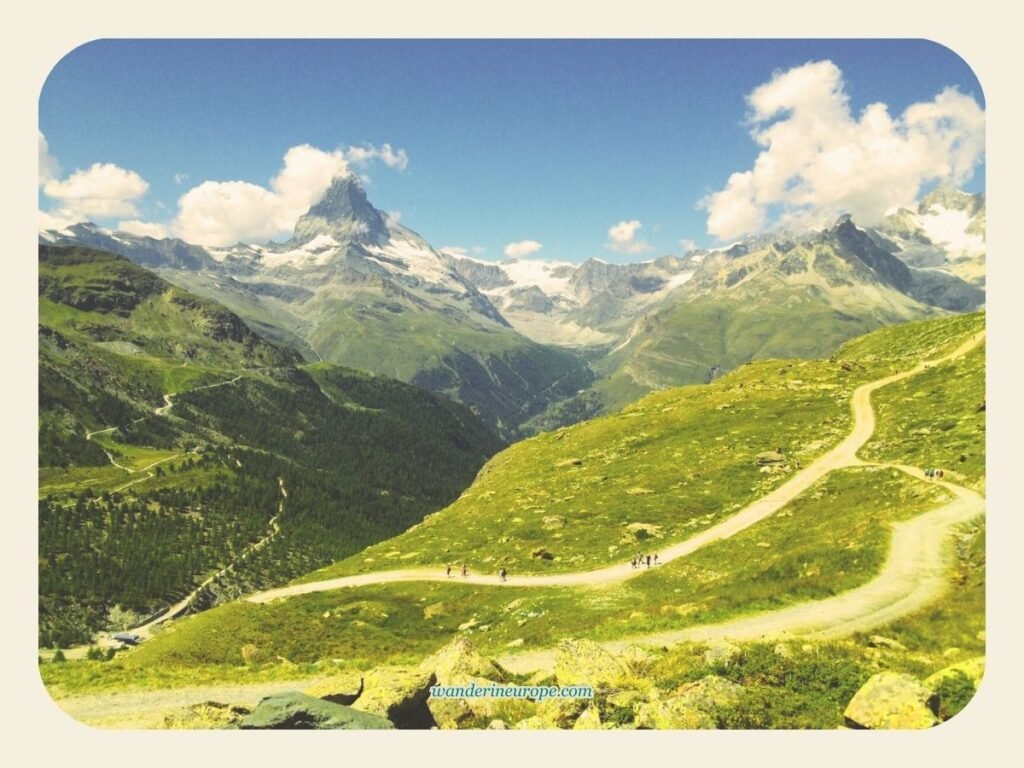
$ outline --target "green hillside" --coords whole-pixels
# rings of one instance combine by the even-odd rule
[[[983,313],[884,329],[846,344],[827,362],[766,362],[746,366],[709,386],[656,393],[621,414],[524,441],[495,457],[459,501],[405,533],[302,579],[306,581],[348,573],[403,567],[423,561],[436,567],[465,553],[473,572],[495,572],[501,551],[521,552],[540,543],[560,559],[529,557],[510,568],[511,573],[584,570],[626,558],[639,548],[652,553],[709,525],[708,512],[695,506],[703,498],[723,504],[713,493],[719,486],[732,487],[740,498],[765,495],[793,470],[760,471],[749,446],[759,433],[742,431],[741,424],[752,424],[782,444],[788,465],[806,461],[849,430],[848,397],[854,385],[912,368],[919,360],[947,354],[984,327]],[[359,669],[384,661],[395,663],[420,658],[456,635],[466,634],[487,653],[549,647],[565,636],[609,639],[696,626],[829,597],[862,585],[878,573],[889,550],[891,523],[915,517],[949,500],[947,491],[893,470],[868,466],[832,472],[776,514],[734,536],[624,582],[600,587],[524,587],[437,582],[381,584],[311,594],[266,604],[232,603],[176,623],[122,661],[135,670],[229,668],[239,662],[242,645],[254,647],[260,659],[312,663],[329,658]],[[573,508],[599,510],[574,532],[570,514],[565,525],[544,524],[552,509],[507,508],[521,498],[531,507],[542,489],[552,497],[576,489]],[[611,454],[631,447],[610,442],[657,429],[617,466],[620,483],[609,484],[615,469],[582,476],[597,458],[579,449],[605,441]],[[714,483],[694,483],[697,492],[660,484],[659,457],[682,478],[714,466]],[[695,451],[692,441],[697,434],[703,447],[732,438],[742,459],[726,461],[729,452]],[[513,512],[539,520],[537,539],[512,538],[525,523],[515,522]],[[975,627],[979,603],[972,598],[955,610]],[[710,514],[716,523],[740,506],[733,501]],[[627,493],[645,477],[653,493]],[[649,539],[628,526],[639,519],[647,525]],[[507,486],[508,502],[491,502],[490,489],[496,495]],[[748,417],[727,423],[724,414],[737,409]],[[564,472],[577,472],[578,489],[566,484]],[[524,487],[530,472],[522,467],[530,461],[537,483]],[[805,442],[812,437],[824,443],[807,452]],[[974,434],[972,450],[978,450],[984,435]],[[972,381],[983,377],[983,368],[973,367]],[[887,419],[879,418],[879,429],[890,428]],[[930,410],[936,421],[948,416]],[[683,450],[689,461],[672,455]]]
[[[179,600],[222,566],[238,564],[196,598],[197,606],[210,605],[249,590],[281,582],[399,532],[450,501],[470,483],[483,461],[501,446],[496,437],[468,409],[404,384],[325,364],[301,365],[297,354],[255,335],[238,317],[212,301],[196,297],[117,256],[86,249],[40,247],[40,640],[43,645],[86,642],[94,630],[120,627]],[[259,550],[247,550],[266,536]]]
[[[765,361],[748,364],[706,386],[685,387],[654,393],[616,413],[519,442],[494,457],[456,503],[401,535],[302,579],[310,581],[361,572],[419,565],[442,568],[445,562],[466,563],[476,571],[494,571],[503,566],[518,574],[584,570],[626,560],[637,551],[653,552],[694,535],[768,492],[845,437],[850,427],[849,399],[855,387],[952,349],[984,326],[983,313],[890,327],[849,342],[826,361]],[[984,384],[978,351],[963,362],[975,388]],[[953,381],[944,387],[970,403],[960,405],[974,412],[976,394]],[[983,441],[975,428],[967,437],[974,447],[960,446],[975,456],[983,456]],[[757,456],[779,450],[783,460],[762,466]],[[920,416],[944,422],[940,408]],[[914,377],[904,386],[918,386],[919,377]],[[885,420],[879,434],[891,428]],[[889,389],[878,396],[891,397]]]

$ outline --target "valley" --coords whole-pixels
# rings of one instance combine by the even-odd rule
[[[422,658],[454,635],[468,638],[483,652],[495,655],[509,675],[560,675],[562,638],[586,636],[607,653],[620,656],[645,647],[654,667],[681,663],[690,647],[753,643],[743,654],[760,654],[761,643],[802,639],[836,643],[828,652],[861,670],[872,654],[857,650],[866,633],[904,626],[947,590],[952,560],[946,545],[950,533],[977,525],[984,506],[980,496],[959,484],[971,479],[948,464],[949,480],[927,483],[920,469],[862,459],[893,419],[912,412],[915,390],[937,397],[932,372],[948,368],[974,380],[983,370],[983,314],[936,322],[894,326],[845,344],[828,362],[749,365],[707,387],[678,390],[676,407],[718,412],[728,393],[734,409],[765,397],[752,384],[786,376],[785,398],[804,398],[804,381],[835,385],[836,376],[850,376],[835,404],[817,413],[818,421],[853,405],[831,446],[819,444],[804,464],[765,484],[746,509],[735,509],[722,521],[688,529],[689,535],[675,544],[653,525],[642,526],[652,537],[632,540],[638,547],[659,552],[659,565],[650,570],[619,563],[597,571],[563,570],[596,554],[597,546],[576,538],[558,545],[576,554],[556,561],[539,558],[513,569],[507,583],[499,583],[493,573],[501,561],[473,561],[470,577],[445,577],[439,559],[431,570],[381,570],[376,552],[388,554],[381,566],[415,550],[426,526],[434,543],[454,540],[440,528],[452,512],[453,531],[467,528],[455,505],[395,539],[285,587],[178,621],[138,649],[107,665],[82,691],[102,690],[104,677],[117,680],[119,667],[147,676],[150,670],[190,670],[178,685],[205,668],[216,678],[237,667],[239,645],[256,649],[246,665],[256,676],[304,669],[316,679],[328,672],[323,659],[335,658],[344,670],[407,663]],[[944,401],[921,421],[952,420],[975,451],[984,435],[972,426],[969,390],[962,401]],[[548,463],[581,444],[559,447],[556,436],[540,436],[513,447],[541,452]],[[522,466],[521,459],[483,471],[475,486]],[[640,410],[662,403],[669,393],[655,393],[636,405]],[[893,415],[878,417],[871,401],[892,403]],[[546,541],[557,542],[568,527],[563,524],[546,532]],[[492,542],[501,540],[500,516],[488,526]],[[512,504],[527,511],[536,491]],[[355,568],[361,575],[323,577]],[[888,663],[907,667],[898,652]],[[741,471],[720,466],[719,477]],[[465,551],[494,550],[494,543]],[[645,672],[646,684],[662,679]],[[586,423],[561,432],[587,430]],[[908,392],[892,401],[889,392]]]

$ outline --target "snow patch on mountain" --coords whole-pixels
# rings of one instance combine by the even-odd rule
[[[951,258],[955,258],[963,256],[972,257],[984,255],[986,247],[984,238],[978,234],[968,232],[973,219],[966,210],[948,209],[940,205],[935,205],[926,213],[918,216],[918,222],[930,241],[944,247]]]

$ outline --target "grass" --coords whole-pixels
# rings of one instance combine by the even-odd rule
[[[516,573],[542,573],[590,569],[627,559],[632,552],[654,550],[685,539],[719,521],[781,484],[799,468],[828,450],[846,435],[851,425],[849,399],[855,386],[915,366],[921,359],[941,357],[984,327],[984,312],[885,328],[843,345],[828,361],[763,361],[749,364],[706,386],[684,387],[653,393],[622,411],[517,443],[490,460],[471,487],[453,504],[403,534],[298,580],[313,581],[364,572],[417,566],[441,569],[446,562],[467,564],[476,571],[494,571],[503,566]],[[782,448],[786,464],[768,473],[756,463],[757,454]],[[899,420],[884,411],[889,390],[880,391],[879,430],[900,430]],[[984,386],[983,368],[972,355],[963,369],[975,389]],[[631,524],[644,524],[651,538],[635,540],[626,531]],[[964,392],[961,381],[945,385],[948,391]],[[541,548],[551,554],[551,559],[534,556]],[[923,373],[938,379],[943,371]]]
[[[983,492],[985,485],[985,381],[985,347],[984,343],[960,359],[933,367],[913,377],[889,386],[875,394],[873,400],[880,423],[872,438],[861,452],[866,460],[885,462],[905,462],[916,466],[943,468],[947,478]]]
[[[891,470],[854,467],[832,473],[776,515],[739,534],[623,584],[604,589],[483,587],[452,582],[387,584],[312,594],[264,605],[233,603],[173,623],[155,639],[111,662],[43,672],[62,691],[128,687],[136,673],[141,685],[185,685],[192,675],[219,681],[250,673],[281,675],[294,664],[334,663],[353,668],[418,661],[464,631],[489,655],[499,655],[515,640],[525,649],[547,647],[566,635],[608,639],[710,622],[824,597],[864,584],[879,570],[888,550],[890,523],[917,515],[940,504],[946,492]],[[830,361],[762,362],[746,366],[709,386],[659,392],[621,413],[525,441],[496,456],[461,500],[408,532],[310,576],[306,580],[365,570],[444,562],[431,550],[447,546],[446,558],[508,550],[526,554],[538,539],[561,559],[541,562],[527,556],[511,572],[582,569],[620,560],[639,545],[622,541],[626,522],[647,522],[662,528],[639,546],[652,552],[724,518],[747,499],[762,495],[792,472],[762,473],[752,458],[779,443],[791,462],[805,462],[845,435],[849,427],[848,397],[854,386],[948,352],[984,326],[983,313],[936,322],[888,328],[844,345]],[[878,631],[907,645],[908,652],[866,649],[864,639],[809,646],[789,663],[768,663],[765,647],[754,645],[736,671],[750,688],[737,708],[722,715],[724,727],[834,727],[839,706],[872,671],[888,667],[924,676],[956,660],[984,652],[984,528],[967,530],[959,540],[953,590],[942,602]],[[662,656],[648,676],[668,686],[709,673],[696,647],[684,645]],[[888,433],[915,389],[916,377],[904,386],[878,392],[880,436]],[[983,354],[965,359],[962,386],[983,378]],[[254,667],[244,666],[240,649],[250,643],[258,648]],[[544,530],[544,517],[565,516],[567,525]],[[470,559],[474,571],[499,565]],[[942,369],[922,373],[925,388]]]
[[[396,663],[428,654],[460,632],[468,632],[480,648],[497,655],[514,639],[525,649],[547,647],[566,635],[608,639],[711,622],[825,597],[862,584],[878,572],[888,550],[889,523],[925,512],[947,497],[941,489],[897,473],[869,468],[835,472],[777,515],[733,537],[619,585],[600,589],[485,587],[449,582],[378,585],[306,595],[264,605],[235,602],[175,623],[160,636],[125,657],[125,664],[142,668],[241,663],[241,646],[255,644],[264,659],[283,657],[298,663],[334,658],[363,668],[381,662]]]
[[[841,439],[850,428],[849,394],[859,379],[829,362],[771,362],[753,364],[709,387],[688,387],[652,394],[622,412],[532,438],[514,445],[490,460],[474,483],[455,503],[404,534],[302,579],[307,581],[360,572],[414,566],[442,568],[445,562],[466,562],[475,570],[497,570],[502,565],[519,574],[583,570],[625,560],[639,547],[648,550],[682,540],[724,518],[775,487]],[[781,447],[788,460],[770,473],[757,465],[756,455]],[[638,539],[627,531],[630,524],[644,524],[649,539]],[[552,560],[532,556],[541,547],[551,553]]]

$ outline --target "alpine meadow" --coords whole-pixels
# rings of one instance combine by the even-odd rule
[[[38,669],[50,697],[76,721],[112,729],[349,729],[471,730],[928,729],[955,717],[976,694],[986,662],[986,288],[985,101],[973,72],[953,51],[925,40],[104,40],[78,47],[56,65],[40,95],[38,269]]]

